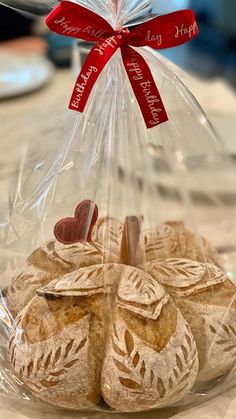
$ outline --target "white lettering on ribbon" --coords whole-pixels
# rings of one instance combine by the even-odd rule
[[[83,94],[88,83],[90,79],[92,74],[98,72],[98,68],[94,66],[90,66],[88,70],[85,74],[81,73],[81,78],[83,79],[83,83],[76,83],[75,90],[77,93],[72,103],[71,104],[74,108],[78,109],[79,105],[80,102],[83,96]]]
[[[109,45],[112,49],[116,48],[118,44],[117,39],[117,38],[120,39],[123,37],[120,35],[115,35],[110,37],[105,40],[104,41],[101,45],[97,45],[97,48],[94,49],[94,51],[99,53],[100,56],[103,56],[104,54],[104,52]]]
[[[63,17],[59,20],[55,20],[54,23],[62,28],[62,34],[66,35],[75,36],[79,34],[82,30],[82,28],[76,27],[71,25],[71,21],[67,21],[65,17]]]
[[[156,95],[152,95],[150,88],[152,84],[150,81],[145,81],[147,82],[140,83],[141,87],[142,87],[145,98],[146,98],[147,104],[151,113],[152,117],[152,119],[148,122],[152,125],[156,125],[159,124],[160,120],[159,119],[159,114],[162,110],[162,109],[157,107],[157,105],[160,101],[160,100]]]
[[[161,46],[163,41],[162,36],[161,34],[152,34],[150,30],[148,30],[147,35],[145,39],[148,42],[157,42],[157,45],[160,46]]]
[[[157,104],[161,101],[160,100],[157,96],[152,94],[151,90],[152,82],[150,81],[144,81],[144,79],[142,71],[136,58],[134,54],[131,59],[131,63],[128,63],[129,71],[132,75],[133,80],[136,81],[141,81],[140,84],[141,87],[149,109],[152,117],[153,118],[149,121],[150,125],[156,125],[160,123],[159,114],[161,111],[162,113],[162,108],[158,108]]]
[[[91,26],[86,26],[88,27],[84,28],[82,32],[85,33],[86,33],[98,39],[100,39],[104,37],[107,33],[107,30],[97,30],[95,29]]]
[[[132,76],[133,80],[137,81],[142,80],[143,80],[143,75],[139,65],[135,57],[132,57],[131,61],[133,62],[127,64],[127,65],[129,68],[129,73],[135,73]]]
[[[86,33],[98,39],[99,39],[103,38],[106,34],[108,30],[99,30],[95,29],[91,26],[88,26],[84,28],[79,27],[71,25],[71,21],[65,19],[67,18],[63,17],[59,20],[54,20],[54,23],[62,28],[62,34],[66,35],[75,36],[79,34],[80,33]]]
[[[182,36],[188,35],[189,38],[191,38],[196,34],[197,30],[197,24],[195,21],[194,24],[188,27],[184,26],[184,24],[183,24],[180,26],[176,26],[176,31],[175,38],[178,38]]]

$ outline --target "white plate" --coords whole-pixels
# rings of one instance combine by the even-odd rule
[[[53,73],[53,65],[45,57],[37,55],[22,55],[0,51],[0,99],[10,98],[12,97],[31,92],[39,88],[49,81]]]

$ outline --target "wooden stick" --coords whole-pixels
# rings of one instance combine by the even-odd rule
[[[120,254],[120,262],[127,265],[134,266],[139,266],[139,257],[140,259],[139,251],[140,245],[139,247],[142,219],[141,217],[132,216],[128,216],[125,221],[121,245]]]

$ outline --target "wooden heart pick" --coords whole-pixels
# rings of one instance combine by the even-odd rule
[[[54,230],[54,234],[57,240],[62,243],[67,245],[76,243],[81,242],[83,243],[92,241],[92,231],[96,222],[98,218],[98,209],[97,205],[93,202],[89,200],[85,200],[79,204],[76,209],[74,218],[70,217],[62,219],[55,225]]]

